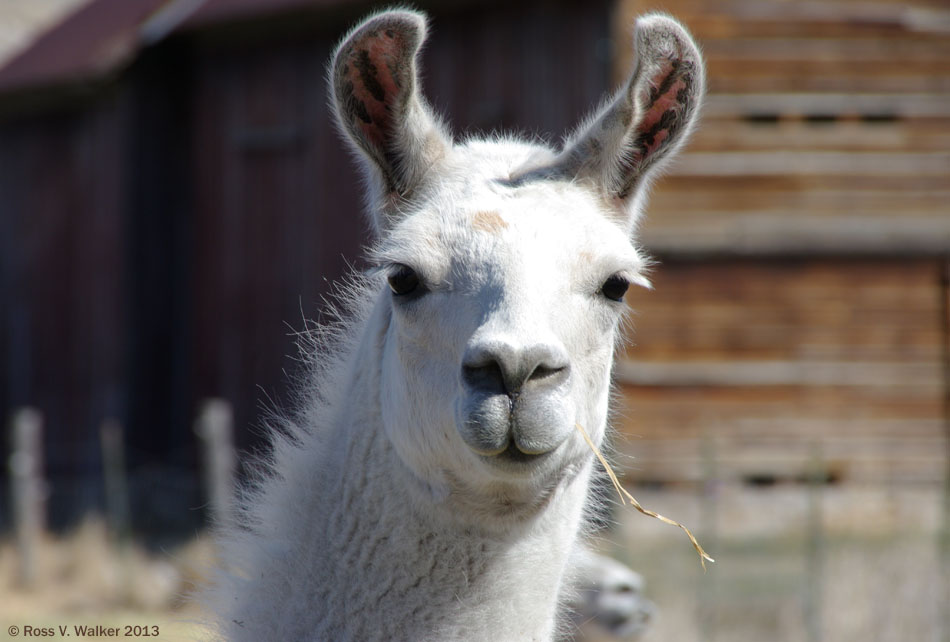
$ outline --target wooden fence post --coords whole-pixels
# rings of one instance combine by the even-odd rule
[[[823,615],[822,610],[825,553],[824,514],[823,506],[826,477],[823,444],[819,441],[812,445],[808,470],[808,484],[809,484],[806,543],[806,582],[804,600],[804,616],[808,642],[822,642]]]
[[[938,528],[937,541],[937,562],[939,566],[938,583],[936,594],[938,621],[935,626],[939,631],[935,637],[942,642],[950,642],[950,610],[946,606],[950,598],[950,255],[941,261],[940,290],[940,325],[942,329],[943,397],[943,425],[945,441],[945,463],[944,481],[941,496],[941,523]]]
[[[31,408],[22,408],[13,414],[11,424],[12,451],[9,462],[11,481],[14,519],[19,560],[18,581],[25,588],[32,588],[36,582],[36,545],[45,526],[44,503],[44,483],[42,477],[42,429],[43,419],[40,412]]]
[[[703,431],[700,444],[702,468],[702,485],[700,499],[700,519],[701,539],[708,551],[715,551],[718,547],[718,533],[720,486],[718,451],[714,428],[708,426]],[[700,639],[704,642],[712,642],[717,639],[717,630],[719,606],[716,598],[718,590],[718,572],[703,573],[699,586],[699,594],[697,620]]]
[[[195,431],[203,443],[204,457],[204,473],[205,485],[213,524],[227,523],[232,515],[235,470],[237,461],[233,440],[233,413],[231,405],[223,399],[209,399],[202,404],[196,424]]]
[[[128,542],[130,535],[130,513],[125,461],[123,428],[116,419],[107,419],[100,425],[100,442],[102,455],[108,522],[117,540],[123,545]]]
[[[125,456],[123,426],[115,419],[107,417],[100,426],[100,440],[106,499],[107,521],[119,554],[119,565],[121,588],[120,594],[123,600],[130,603],[132,593],[131,538],[131,530],[130,507]]]

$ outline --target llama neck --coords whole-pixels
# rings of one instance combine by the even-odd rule
[[[378,389],[375,373],[354,374],[350,406],[336,416],[345,418],[335,429],[339,449],[329,465],[334,472],[333,491],[323,493],[327,500],[324,542],[328,591],[341,599],[322,616],[321,627],[334,620],[333,629],[324,629],[335,639],[545,640],[553,638],[561,578],[580,523],[590,469],[586,469],[552,490],[540,511],[503,532],[483,529],[469,519],[471,499],[450,491],[446,496],[418,491],[424,487],[400,459],[384,434],[372,391]]]

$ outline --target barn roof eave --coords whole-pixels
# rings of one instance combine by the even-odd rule
[[[9,96],[14,96],[14,102],[21,102],[20,96],[57,96],[65,93],[73,96],[77,88],[82,92],[102,81],[116,76],[136,59],[142,50],[178,33],[199,31],[220,25],[305,10],[320,10],[352,4],[353,0],[139,0],[133,3],[126,0],[89,0],[43,33],[29,46],[0,67],[0,100],[6,102]]]

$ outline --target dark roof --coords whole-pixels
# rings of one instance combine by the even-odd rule
[[[0,92],[47,85],[99,76],[127,63],[139,49],[142,25],[170,0],[94,0],[82,6],[35,40],[32,45],[8,62],[0,71]]]
[[[0,68],[0,93],[41,88],[96,79],[120,69],[132,61],[142,48],[160,41],[172,33],[183,30],[204,28],[221,23],[306,9],[315,9],[346,4],[348,0],[90,0],[40,36],[26,49]]]
[[[190,15],[182,21],[181,28],[186,29],[204,27],[219,23],[299,10],[336,6],[347,4],[347,0],[202,0],[199,7]]]

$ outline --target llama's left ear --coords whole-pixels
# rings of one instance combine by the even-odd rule
[[[388,11],[370,17],[351,31],[336,50],[330,69],[333,107],[338,124],[358,152],[370,180],[373,219],[377,232],[386,231],[399,214],[399,201],[412,195],[433,165],[446,154],[453,142],[424,101],[418,89],[417,58],[427,32],[425,15],[411,11]]]
[[[704,89],[704,70],[699,50],[684,27],[670,17],[653,14],[637,19],[634,37],[635,68],[628,82],[601,111],[566,144],[556,163],[558,174],[594,181],[609,199],[618,199],[629,213],[631,227],[637,214],[637,196],[652,173],[673,156],[695,124]]]

